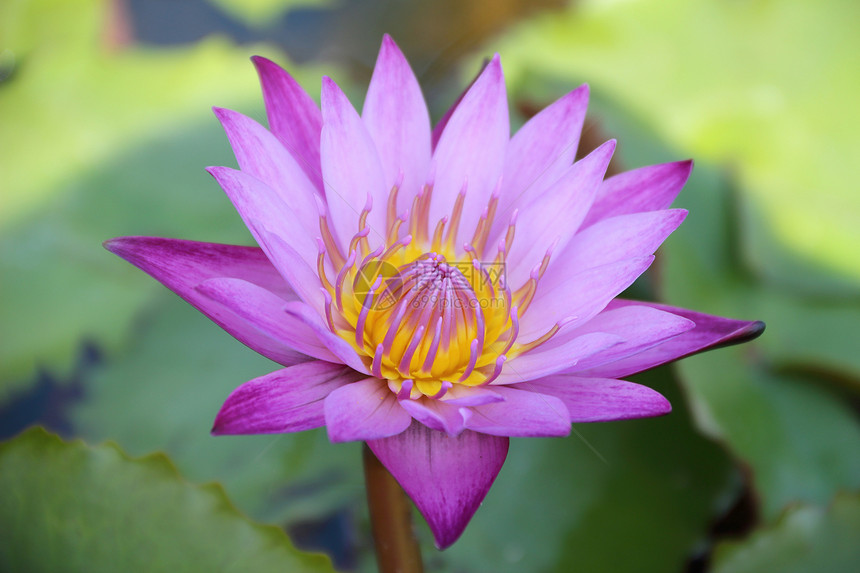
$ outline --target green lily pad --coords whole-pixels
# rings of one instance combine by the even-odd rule
[[[195,481],[219,481],[242,510],[259,520],[284,522],[323,517],[363,495],[361,456],[356,444],[330,444],[324,430],[267,436],[212,436],[209,432],[219,408],[231,391],[245,381],[281,367],[242,345],[179,298],[166,293],[156,299],[130,341],[128,350],[94,373],[84,384],[85,400],[76,403],[69,414],[76,433],[91,442],[113,439],[134,456],[164,449],[186,477]]]
[[[829,506],[803,505],[792,508],[773,525],[755,532],[746,540],[726,542],[717,547],[714,557],[714,573],[805,573],[813,571],[828,572],[846,572],[860,570],[860,546],[857,542],[860,537],[860,495],[844,493],[836,496]]]
[[[0,555],[0,569],[7,571],[74,573],[168,571],[176,572],[253,571],[333,572],[327,557],[297,552],[281,529],[252,523],[235,509],[218,485],[196,486],[185,481],[163,454],[133,460],[112,444],[91,448],[78,441],[67,443],[37,427],[0,446],[0,525],[4,539]]]

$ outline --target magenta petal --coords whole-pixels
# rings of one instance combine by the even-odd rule
[[[232,434],[261,434],[295,432],[319,427],[324,424],[323,401],[330,393],[338,388],[355,381],[359,374],[342,365],[319,361],[313,361],[279,370],[245,383],[232,392],[223,405],[215,420],[212,433],[217,435]]]
[[[216,179],[231,201],[256,240],[277,267],[279,262],[274,258],[273,247],[268,244],[262,230],[267,229],[278,235],[299,254],[306,265],[316,269],[318,248],[314,238],[316,234],[311,233],[307,228],[309,218],[318,224],[318,212],[314,207],[313,216],[302,210],[295,210],[283,200],[279,194],[260,180],[246,172],[226,167],[211,167],[206,170]],[[318,234],[318,226],[314,232]]]
[[[395,395],[388,387],[387,382],[374,378],[365,379],[339,388],[326,397],[324,409],[326,425],[331,442],[338,442],[379,439],[402,433],[410,424],[412,419],[409,413],[401,407]]]
[[[505,214],[536,197],[551,184],[561,177],[574,162],[589,97],[589,86],[583,85],[559,99],[526,122],[512,138],[506,152],[506,161],[501,192],[497,212],[505,219]]]
[[[457,384],[448,390],[440,400],[448,404],[460,406],[477,406],[504,400],[501,395],[488,387],[473,387]]]
[[[470,413],[467,409],[437,400],[424,398],[417,400],[407,399],[400,400],[400,405],[416,420],[434,430],[443,431],[452,436],[460,434],[465,428],[466,419]]]
[[[406,59],[390,36],[385,34],[362,111],[362,119],[376,145],[384,171],[384,182],[389,189],[402,177],[402,184],[398,191],[397,215],[411,206],[413,198],[426,182],[431,157],[430,122],[428,111],[419,84]]]
[[[602,312],[572,332],[571,337],[582,336],[586,333],[612,333],[621,340],[618,344],[587,356],[577,362],[569,371],[581,371],[639,353],[690,330],[696,326],[694,322],[680,316],[645,305],[620,305],[613,301]],[[544,345],[549,349],[564,341],[561,336],[556,336]]]
[[[454,543],[460,536],[489,490],[506,458],[509,442],[506,438],[466,431],[455,437],[414,422],[404,433],[388,438],[368,441],[369,447],[405,490],[427,521],[433,533],[437,547],[443,549]]]
[[[467,428],[478,432],[500,436],[519,437],[552,437],[565,436],[570,433],[569,413],[564,403],[557,397],[504,386],[494,388],[505,400],[471,408],[471,414],[466,421]]]
[[[278,65],[263,57],[255,56],[252,60],[257,69],[261,84],[270,130],[296,159],[299,165],[312,183],[319,196],[323,197],[323,190],[320,160],[320,137],[322,122],[321,112],[314,101],[289,74]]]
[[[309,356],[329,362],[342,363],[317,337],[315,332],[303,322],[284,312],[285,301],[262,288],[241,279],[229,278],[213,278],[202,283],[197,287],[200,292],[211,299],[220,303],[255,326],[267,335]],[[300,305],[300,302],[290,302],[290,306]]]
[[[557,272],[568,273],[578,272],[585,269],[635,257],[653,254],[663,242],[685,219],[688,211],[681,209],[664,210],[621,215],[601,220],[576,234],[565,248],[555,251],[556,255],[546,273],[551,275]]]
[[[592,208],[583,224],[586,227],[600,220],[610,217],[638,212],[661,210],[668,208],[686,182],[692,170],[693,164],[691,160],[642,167],[622,173],[609,178],[602,185]]]
[[[567,275],[560,273],[550,274],[548,270],[538,286],[537,295],[525,314],[520,320],[521,326],[518,340],[529,341],[541,336],[562,319],[575,320],[577,324],[583,324],[598,313],[615,297],[630,285],[653,262],[654,256],[634,258],[588,269],[584,271]]]
[[[561,374],[533,381],[518,387],[558,398],[565,404],[570,415],[570,421],[574,423],[624,420],[668,414],[671,410],[671,404],[659,393],[645,386],[620,380],[601,378],[589,378],[566,374]]]
[[[526,205],[519,211],[513,245],[509,248],[506,266],[506,279],[510,285],[519,285],[528,280],[531,270],[540,264],[549,248],[553,246],[556,253],[562,250],[574,236],[591,205],[612,157],[616,144],[611,140],[568,168],[563,176],[541,195]]]
[[[316,204],[317,190],[295,158],[272,133],[252,119],[240,113],[228,109],[214,108],[216,117],[221,121],[240,167],[243,172],[251,175],[276,193],[280,201],[284,203],[293,214],[285,225],[296,223],[307,232],[312,234],[318,231],[317,219],[319,211]]]
[[[308,357],[298,352],[283,341],[260,330],[259,325],[220,303],[205,296],[195,288],[202,283],[213,278],[234,278],[249,282],[279,298],[281,305],[297,298],[295,294],[259,248],[227,245],[151,237],[121,237],[106,242],[105,247],[158,280],[251,349],[283,365],[287,366],[306,361]]]
[[[480,69],[470,83],[460,94],[453,103],[442,116],[433,128],[431,136],[431,142],[433,150],[436,148],[443,132],[455,111],[466,95],[484,71],[491,60],[485,60]]]
[[[628,357],[577,373],[578,375],[613,378],[628,376],[683,357],[716,347],[749,341],[757,337],[764,331],[765,325],[760,321],[742,321],[704,314],[684,309],[657,304],[632,301],[615,301],[615,304],[640,305],[648,306],[680,316],[695,322],[695,327],[658,345]]]
[[[315,267],[310,266],[307,261],[307,253],[301,254],[283,238],[255,220],[252,222],[261,243],[271,261],[297,294],[299,298],[316,311],[319,317],[323,316],[325,300],[322,290],[322,284]]]
[[[433,155],[434,184],[429,211],[429,223],[431,230],[442,217],[449,217],[458,196],[466,184],[466,195],[459,226],[458,239],[455,243],[458,247],[466,240],[471,239],[481,213],[486,207],[493,191],[496,187],[503,172],[505,152],[509,139],[509,121],[505,86],[499,59],[497,55],[487,66],[457,106],[443,132]]]
[[[563,338],[563,342],[551,345],[546,343],[531,351],[515,357],[505,363],[501,373],[492,385],[516,384],[575,368],[576,364],[592,356],[601,354],[623,343],[624,339],[616,334],[600,332],[590,332],[577,335],[572,339],[567,336],[566,327],[562,327],[550,343],[557,337]]]
[[[323,81],[321,102],[323,117],[323,127],[321,139],[321,157],[326,198],[330,215],[329,220],[345,254],[352,237],[358,232],[359,216],[371,198],[372,208],[367,219],[367,226],[371,229],[368,238],[372,249],[381,244],[387,234],[386,203],[391,188],[386,182],[382,165],[374,142],[361,119],[343,92],[331,79],[326,77]]]
[[[365,374],[369,374],[367,367],[352,346],[342,338],[332,332],[327,325],[323,323],[319,314],[307,304],[294,302],[285,304],[284,311],[289,317],[300,321],[313,331],[318,339],[340,362],[349,366],[354,370]]]

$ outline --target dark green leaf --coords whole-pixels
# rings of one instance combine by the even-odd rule
[[[747,540],[722,543],[717,549],[714,558],[714,573],[772,573],[847,572],[860,570],[860,546],[857,542],[860,537],[860,496],[853,494],[841,494],[836,497],[829,507],[803,505],[792,508],[773,525],[755,532]]]
[[[65,573],[97,573],[169,571],[210,573],[214,571],[333,572],[326,557],[301,553],[295,549],[281,529],[255,524],[237,512],[218,485],[196,486],[184,481],[164,455],[155,455],[133,460],[112,444],[91,448],[80,442],[66,443],[40,429],[34,429],[0,446],[0,530],[4,531],[0,552],[0,569],[7,571]]]

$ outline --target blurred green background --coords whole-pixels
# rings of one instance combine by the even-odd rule
[[[852,0],[717,1],[337,0],[126,0],[4,0],[0,5],[0,436],[0,567],[1,571],[373,571],[374,566],[358,444],[329,445],[323,430],[295,435],[212,438],[207,431],[222,401],[236,385],[273,368],[139,271],[100,248],[112,236],[139,234],[250,244],[251,238],[204,166],[235,163],[210,106],[229,107],[263,120],[262,100],[249,55],[262,54],[282,64],[316,97],[322,74],[332,75],[359,107],[383,32],[390,32],[410,59],[437,119],[493,51],[501,53],[515,124],[583,82],[591,84],[592,98],[582,152],[611,136],[620,139],[614,170],[692,157],[697,168],[675,205],[692,211],[632,294],[711,313],[768,322],[766,335],[752,344],[714,351],[637,377],[673,400],[673,415],[659,419],[575,426],[569,439],[513,440],[507,464],[462,539],[445,553],[434,550],[428,529],[415,514],[428,572],[847,572],[860,570],[860,199],[854,178],[860,158],[860,34],[860,4]],[[64,437],[30,429],[39,424]]]

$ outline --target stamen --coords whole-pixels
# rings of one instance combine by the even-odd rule
[[[362,247],[360,253],[361,251],[363,255],[369,247],[366,238],[370,232],[370,228],[366,226],[353,236],[349,246],[349,250],[359,252],[358,246],[360,242]]]
[[[372,363],[371,369],[371,373],[377,378],[383,378],[381,370],[381,363],[383,355],[383,344],[378,344],[375,351]]]
[[[408,235],[393,244],[379,257],[382,260],[386,260],[397,251],[409,245],[412,241],[412,235]]]
[[[486,214],[485,223],[477,229],[472,240],[472,244],[479,254],[483,255],[495,217],[499,200],[501,189],[502,178],[500,177],[488,203],[486,210]],[[484,219],[482,214],[482,220]]]
[[[344,264],[344,258],[328,226],[326,216],[321,214],[319,220],[320,230],[322,238],[326,247],[326,251],[335,269],[336,268],[341,268]]]
[[[359,216],[358,229],[360,231],[366,227],[367,218],[369,214],[372,209],[373,203],[372,195],[369,193],[367,193],[366,198],[366,203]]]
[[[437,320],[430,346],[428,350],[422,367],[422,371],[428,374],[430,374],[436,357],[441,335],[442,327],[442,318],[440,315]]]
[[[399,234],[399,231],[403,223],[407,221],[409,216],[409,210],[407,209],[401,216],[395,219],[392,219],[393,222],[390,225],[386,242],[390,244],[390,243],[394,242]]]
[[[425,328],[423,325],[418,327],[417,331],[414,334],[411,341],[398,366],[400,373],[405,375],[409,373],[411,361],[418,346],[422,340]]]
[[[529,351],[545,343],[557,333],[560,329],[562,323],[556,323],[550,330],[540,337],[530,342],[519,345],[513,352],[514,357]]]
[[[432,399],[439,399],[443,397],[447,392],[447,391],[453,387],[452,383],[448,381],[442,381],[440,390],[437,393],[429,397]]]
[[[389,193],[387,204],[387,220],[391,225],[396,219],[397,198],[399,189],[402,185],[404,174],[403,170],[401,169],[395,182]]]
[[[411,234],[417,238],[422,243],[426,242],[428,237],[429,213],[429,206],[433,188],[432,183],[427,183],[415,197],[412,206]]]
[[[442,248],[442,238],[445,226],[447,224],[448,218],[447,216],[443,216],[438,222],[436,226],[432,240],[431,246],[432,250],[436,251],[440,251]]]
[[[506,259],[506,244],[503,238],[499,243],[496,257],[493,264],[500,265],[504,263]]]
[[[449,248],[453,248],[454,242],[458,233],[459,225],[466,196],[466,193],[468,185],[468,178],[465,178],[461,190],[458,195],[453,208],[449,226],[447,232],[446,243]]]
[[[412,379],[407,379],[402,382],[400,391],[397,394],[398,400],[402,400],[410,398],[411,392],[413,388],[414,382]]]
[[[323,287],[328,293],[334,292],[334,287],[329,281],[326,273],[324,260],[326,252],[325,245],[321,238],[317,237],[317,242],[319,251],[318,253],[317,264],[318,276]]]
[[[355,261],[356,255],[355,251],[351,251],[349,257],[342,267],[338,274],[335,287],[336,291],[336,301],[338,310],[342,312],[343,311],[342,288],[347,272],[353,265]]]
[[[364,274],[368,268],[368,264],[372,259],[377,258],[382,254],[385,245],[380,245],[375,251],[367,255],[356,268],[357,271],[352,283],[353,291],[356,291],[359,282],[363,277],[369,285],[373,283],[371,282],[377,279],[378,274],[374,274],[374,276],[370,277]],[[376,265],[376,272],[378,273],[382,265]]]
[[[500,354],[507,355],[514,343],[519,333],[518,308],[513,306],[510,313],[511,327],[506,333],[508,340],[504,348]]]
[[[488,385],[495,381],[501,373],[504,364],[506,360],[506,355],[501,355],[496,359],[493,372],[491,374],[481,385]]]
[[[332,314],[332,297],[327,291],[323,290],[323,293],[325,302],[324,304],[327,322],[329,327],[332,332],[336,332],[336,330]]]
[[[478,339],[474,339],[470,345],[470,357],[469,362],[463,374],[459,379],[460,382],[466,380],[471,374],[476,364],[479,355],[478,348],[479,344]]]
[[[507,248],[509,251],[512,247],[515,233],[515,228],[518,216],[518,209],[515,209],[511,217],[506,234],[504,241]]]
[[[394,339],[400,331],[403,317],[408,309],[409,305],[405,298],[400,298],[397,309],[390,319],[386,335],[383,341],[383,345],[386,353],[390,352]]]
[[[514,299],[516,306],[523,309],[523,313],[532,299],[536,290],[537,280],[531,277],[528,281],[514,293]]]
[[[369,293],[365,296],[355,329],[355,337],[356,345],[360,347],[364,347],[364,329],[368,313],[373,305],[376,290],[382,282],[380,276],[376,281],[371,288]]]

